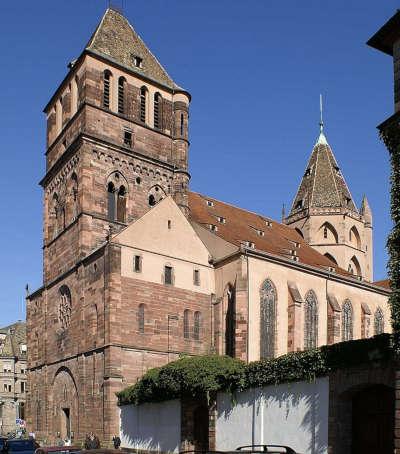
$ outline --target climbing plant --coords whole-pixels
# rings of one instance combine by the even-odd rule
[[[295,381],[311,381],[318,377],[325,376],[338,369],[351,367],[364,363],[378,366],[392,357],[391,335],[383,334],[372,338],[345,342],[306,351],[287,354],[274,359],[253,362],[247,365],[243,362],[226,356],[212,355],[208,356],[186,357],[170,363],[162,367],[149,370],[136,384],[125,389],[117,394],[120,405],[131,404],[136,405],[147,402],[160,402],[166,400],[184,397],[201,397],[208,398],[218,391],[226,391],[232,394],[245,389]]]
[[[391,215],[393,222],[393,227],[388,237],[387,246],[389,254],[388,272],[392,292],[389,298],[389,303],[391,310],[391,317],[393,333],[394,348],[397,353],[400,353],[400,128],[398,115],[389,121],[383,124],[380,128],[381,137],[390,153],[391,169],[391,174],[390,178],[391,186]]]

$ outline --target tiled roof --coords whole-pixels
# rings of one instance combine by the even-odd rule
[[[390,281],[387,279],[383,280],[377,281],[376,280],[373,284],[377,286],[384,287],[382,288],[390,289]]]
[[[26,357],[26,352],[21,352],[20,348],[20,344],[26,344],[26,322],[18,322],[8,326],[0,329],[0,333],[7,334],[3,342],[0,347],[0,357]]]
[[[108,8],[87,45],[86,49],[96,53],[111,61],[128,68],[130,70],[147,77],[157,82],[170,88],[179,88],[167,73],[139,36],[125,17],[119,12],[111,8]],[[142,60],[142,68],[135,67],[134,57],[140,57]]]
[[[333,266],[338,274],[350,276],[348,272],[339,268],[326,257],[318,252],[306,243],[304,239],[292,228],[261,215],[241,209],[231,205],[197,193],[189,192],[189,198],[190,216],[192,220],[208,228],[213,225],[217,227],[214,233],[228,242],[239,246],[246,241],[253,244],[255,249],[288,259],[296,260],[292,257],[298,257],[298,262],[326,270]]]
[[[309,160],[291,209],[290,216],[309,208],[327,208],[336,209],[344,207],[357,214],[359,214],[349,190],[331,148],[326,140],[325,135],[321,132],[320,136],[313,149],[311,156]]]

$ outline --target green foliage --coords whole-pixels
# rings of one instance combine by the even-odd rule
[[[357,366],[358,364],[380,362],[389,360],[392,356],[391,335],[383,334],[373,338],[346,342],[307,351],[287,354],[275,359],[253,362],[247,365],[241,361],[225,356],[209,356],[185,357],[159,368],[151,369],[134,385],[129,387],[117,394],[120,405],[129,404],[139,404],[147,402],[156,402],[183,397],[208,397],[219,391],[227,391],[231,393],[248,388],[303,380],[312,381],[317,377],[324,376],[337,369]]]
[[[400,129],[397,117],[381,130],[381,136],[390,153],[391,167],[391,174],[390,178],[391,184],[391,216],[394,224],[391,232],[388,238],[387,245],[389,256],[388,270],[389,278],[391,283],[392,293],[389,299],[389,304],[391,308],[391,314],[394,343],[394,347],[397,353],[400,353]]]
[[[151,369],[134,385],[122,391],[117,394],[120,406],[127,403],[140,404],[146,402],[157,402],[182,397],[206,397],[220,390],[227,390],[233,392],[237,389],[244,386],[245,374],[245,362],[225,356],[210,355],[211,356],[185,357],[159,368]]]

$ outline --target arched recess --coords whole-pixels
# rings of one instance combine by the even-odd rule
[[[307,349],[316,348],[318,344],[318,303],[317,298],[313,290],[309,290],[305,297],[304,310],[304,348]]]
[[[337,244],[338,242],[338,234],[336,230],[333,226],[333,225],[328,222],[324,222],[319,229],[319,237],[321,242],[330,243],[330,244],[334,243]]]
[[[275,286],[270,279],[266,279],[263,283],[260,290],[260,359],[269,359],[275,357],[276,339],[277,308],[277,294]]]
[[[159,185],[155,185],[149,190],[148,195],[148,203],[150,207],[154,206],[167,196],[165,192]]]
[[[361,249],[361,240],[360,235],[356,227],[354,226],[350,229],[349,234],[349,241],[352,246],[358,249]]]
[[[235,338],[236,322],[236,318],[235,311],[236,313],[235,302],[235,291],[234,287],[229,283],[224,293],[224,301],[226,310],[225,317],[225,354],[232,357],[235,357]]]
[[[355,256],[353,256],[350,261],[348,267],[348,271],[352,274],[359,276],[362,276],[361,267],[358,260]]]
[[[338,265],[338,264],[335,258],[330,254],[329,253],[325,253],[324,256],[326,257],[336,265]]]
[[[49,410],[50,414],[48,419],[51,433],[55,433],[60,432],[61,439],[70,438],[72,432],[79,434],[79,405],[78,407],[79,397],[78,388],[74,377],[70,369],[66,367],[60,367],[57,371],[54,377],[49,398]]]
[[[106,183],[107,197],[107,216],[110,221],[126,222],[127,199],[128,195],[128,185],[127,181],[123,175],[119,171],[115,171],[109,175]]]

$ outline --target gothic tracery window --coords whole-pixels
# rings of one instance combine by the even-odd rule
[[[189,320],[190,312],[187,308],[184,312],[183,325],[184,323],[184,337],[185,339],[189,339],[190,337],[190,331]]]
[[[61,326],[64,330],[68,328],[70,324],[71,319],[72,307],[72,303],[71,294],[69,289],[65,284],[60,288],[59,293],[60,300],[59,305],[58,318]]]
[[[342,312],[342,340],[345,341],[352,340],[353,338],[353,309],[350,300],[346,300],[343,305]]]
[[[306,349],[317,348],[318,328],[318,314],[317,299],[314,291],[310,290],[307,294],[305,299],[304,308],[304,348]]]
[[[383,312],[381,308],[378,308],[375,313],[374,318],[374,331],[375,335],[378,335],[384,333],[384,317]]]
[[[194,314],[193,336],[193,338],[196,340],[200,340],[201,321],[201,313],[198,311],[197,310]]]
[[[273,358],[275,353],[276,320],[276,299],[277,297],[275,287],[269,279],[263,282],[260,292],[260,320],[261,324],[260,329],[260,359],[266,359]]]

